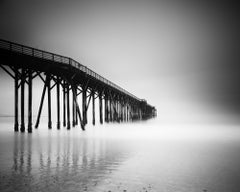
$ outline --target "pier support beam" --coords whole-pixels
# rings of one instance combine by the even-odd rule
[[[76,106],[74,100],[74,96],[73,92],[75,91],[74,88],[75,90],[75,86],[72,86],[72,127],[76,127],[75,126],[76,119],[75,121],[76,116],[75,111],[76,113]]]
[[[56,89],[57,87],[56,91],[57,103],[57,129],[60,129],[60,79],[58,75],[57,80],[56,84],[57,82],[56,87],[57,85]]]
[[[24,95],[25,89],[25,70],[26,69],[22,68],[21,79],[21,129],[20,127],[21,132],[24,132],[25,130],[25,118],[24,120],[25,116],[24,111],[25,104],[24,100],[26,99],[24,97],[25,93]]]
[[[122,109],[122,120],[124,123],[126,118],[125,117],[125,102],[123,100]]]
[[[31,133],[32,131],[32,71],[30,68],[28,71],[28,132]]]
[[[51,111],[51,78],[49,74],[47,74],[47,79],[46,81],[47,85],[48,99],[48,128],[51,129],[52,127]]]
[[[117,120],[117,102],[115,98],[113,101],[113,121],[116,122]]]
[[[47,77],[44,84],[43,92],[42,93],[39,109],[37,119],[35,126],[35,128],[38,128],[40,120],[42,108],[45,95],[47,84],[46,83]]]
[[[125,110],[124,115],[125,113],[124,118],[126,122],[128,121],[127,118],[127,102],[125,100],[125,107],[124,105]]]
[[[117,120],[117,102],[115,98],[114,103],[114,122],[118,121]]]
[[[118,122],[122,121],[121,120],[121,104],[119,99],[118,101]]]
[[[102,107],[102,94],[100,91],[99,96],[99,112],[100,120],[100,124],[103,124],[103,120]]]
[[[78,115],[77,108],[77,104],[75,101],[75,125],[78,125]],[[76,94],[76,98],[74,98],[74,94],[75,95],[73,91],[73,99],[76,99],[77,102],[77,94]],[[75,86],[75,93],[77,92],[77,88]]]
[[[67,129],[70,129],[71,128],[70,121],[70,100],[69,89],[69,87],[70,89],[69,84],[67,84]]]
[[[66,124],[66,83],[64,79],[63,81],[63,125],[65,128]]]
[[[71,89],[73,90],[72,94],[73,92],[73,102],[75,102],[76,112],[76,114],[78,114],[79,119],[82,130],[85,130],[85,127],[83,123],[80,110],[77,100],[77,89]]]
[[[92,95],[92,124],[95,125],[95,93],[93,89],[91,93]]]
[[[126,120],[129,121],[129,104],[128,102],[126,109]]]
[[[106,93],[105,94],[105,107],[104,105],[105,109],[105,122],[107,122],[108,124],[109,120],[109,115],[108,102],[108,97]]]
[[[14,81],[14,106],[15,104],[14,110],[15,118],[14,131],[18,132],[17,131],[19,130],[18,125],[19,127],[18,118],[18,70],[16,67],[14,70],[15,74]]]
[[[112,110],[113,112],[112,107],[112,100],[110,96],[109,101],[109,119],[111,123],[113,121],[113,117]]]
[[[120,112],[119,108],[120,106],[119,101],[119,97],[117,97],[116,104],[116,120],[119,124],[120,118]]]
[[[120,102],[121,110],[121,114],[120,112],[121,116],[120,114],[121,119],[119,120],[124,121],[124,105],[122,99],[121,100],[121,104]]]
[[[123,110],[121,109],[123,109],[122,105],[121,101],[119,107],[120,105],[119,109],[120,117],[120,122],[123,121]]]
[[[82,106],[83,120],[83,124],[86,125],[87,123],[87,94],[86,96],[87,92],[86,94],[86,88],[85,90],[83,86],[82,91]]]

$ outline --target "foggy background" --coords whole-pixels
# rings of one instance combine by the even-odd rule
[[[77,1],[44,0],[40,1],[30,0],[15,1],[11,0],[0,0],[0,38],[71,57],[140,98],[147,100],[149,104],[156,106],[159,118],[164,122],[231,123],[238,123],[240,112],[240,89],[239,85],[240,79],[240,69],[238,61],[239,51],[239,44],[237,40],[239,32],[238,7],[231,4],[189,1],[120,0]],[[1,89],[0,100],[0,115],[13,115],[13,81],[0,69],[0,85]],[[40,93],[42,88],[39,82],[34,81],[36,90]],[[35,98],[34,108],[38,107],[40,100]]]

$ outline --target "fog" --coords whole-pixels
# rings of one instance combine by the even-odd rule
[[[10,1],[1,1],[0,5],[1,38],[35,47],[41,49],[71,57],[137,96],[146,100],[157,108],[160,119],[170,122],[197,122],[238,123],[240,108],[240,93],[238,88],[239,76],[239,67],[237,57],[239,51],[236,39],[239,29],[237,18],[238,13],[234,6],[218,3],[208,3],[193,1],[139,1],[135,0],[125,1],[107,1],[103,0],[97,1],[32,1],[24,0],[20,2]],[[1,69],[1,89],[5,91],[0,96],[1,107],[0,114],[12,114],[12,107],[6,102],[6,98],[13,100],[12,82]],[[41,92],[41,84],[35,82],[36,95]],[[33,105],[38,106],[39,100],[35,100]]]

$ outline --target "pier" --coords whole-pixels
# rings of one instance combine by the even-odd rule
[[[145,120],[156,116],[156,108],[147,103],[145,99],[140,99],[119,86],[110,81],[83,65],[71,58],[63,56],[5,40],[0,40],[0,66],[14,81],[14,130],[24,132],[27,127],[27,132],[32,132],[32,127],[38,128],[40,123],[44,101],[47,96],[48,126],[49,130],[53,127],[52,116],[52,92],[56,91],[56,114],[57,120],[56,125],[57,129],[61,129],[61,125],[69,129],[78,125],[84,130],[87,123],[89,123],[87,110],[89,110],[90,102],[92,102],[92,124],[95,125],[96,113],[96,106],[95,102],[98,98],[99,119],[101,124],[112,122],[122,122],[140,120]],[[33,80],[36,78],[40,78],[44,84],[41,97],[38,108],[37,118],[34,124],[32,114],[33,102],[32,104]],[[25,115],[27,115],[27,122],[25,122]],[[26,93],[27,92],[27,98],[25,101]],[[62,109],[62,118],[60,112]],[[25,106],[28,107],[26,112]],[[81,96],[81,104],[79,101]],[[27,104],[24,103],[27,100]]]

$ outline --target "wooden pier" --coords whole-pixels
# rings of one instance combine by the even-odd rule
[[[32,114],[32,104],[33,80],[37,77],[41,79],[44,84],[41,97],[36,121],[35,128],[39,127],[42,112],[43,104],[46,96],[48,103],[48,128],[52,129],[52,94],[54,87],[56,92],[56,102],[57,120],[56,125],[57,129],[61,129],[61,124],[68,129],[75,126],[80,125],[83,131],[88,122],[87,111],[92,100],[92,124],[95,125],[95,113],[96,109],[95,100],[98,99],[99,107],[99,117],[100,123],[119,122],[149,119],[156,116],[156,108],[148,104],[146,100],[140,99],[122,88],[101,76],[90,69],[71,58],[52,53],[15,43],[4,40],[0,40],[0,67],[14,79],[14,113],[15,119],[14,130],[24,132],[25,130],[25,116],[27,113],[27,128],[28,132],[32,132],[33,121]],[[28,92],[28,111],[25,113],[25,93]],[[20,107],[20,126],[19,123],[19,105]],[[59,95],[62,87],[62,97]],[[63,115],[61,120],[61,109]],[[79,104],[80,95],[82,98]]]

